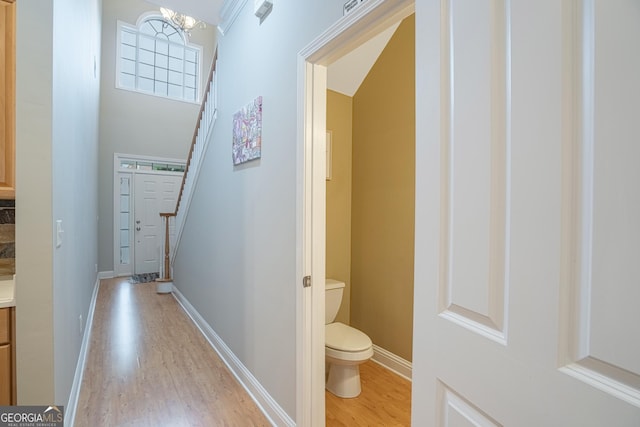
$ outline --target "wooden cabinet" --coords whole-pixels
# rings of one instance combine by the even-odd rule
[[[12,387],[11,376],[11,344],[0,345],[0,406],[7,406],[11,405],[11,391]]]
[[[15,369],[15,342],[14,335],[15,308],[2,308],[0,311],[0,406],[16,405]]]
[[[15,65],[15,15],[16,5],[14,0],[0,0],[0,199],[15,199],[15,193]]]

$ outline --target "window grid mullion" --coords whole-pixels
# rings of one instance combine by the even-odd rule
[[[154,40],[154,44],[153,65],[153,77],[154,75],[153,90],[154,94],[157,94],[158,86],[157,64],[158,46],[158,34],[156,34],[156,36]]]
[[[187,59],[186,61],[187,55],[187,47],[185,46],[182,57],[182,95],[183,99],[186,99],[186,67]]]
[[[133,66],[133,89],[145,93],[150,93],[147,89],[151,88],[151,93],[158,96],[195,102],[198,98],[199,63],[200,59],[199,51],[188,45],[184,35],[180,34],[183,44],[178,43],[170,38],[166,31],[172,28],[174,37],[178,30],[170,25],[160,25],[161,31],[156,30],[157,23],[163,21],[159,18],[154,17],[144,21],[138,28],[126,27],[129,34],[134,35],[135,44],[133,57],[135,58]],[[181,76],[172,77],[172,62],[181,61],[177,69],[181,71]],[[143,63],[142,50],[153,56],[152,60]],[[190,93],[192,89],[187,87],[188,81],[191,77],[195,79],[194,83],[193,94]],[[194,75],[188,77],[187,68],[191,65],[195,66]],[[159,53],[159,45],[161,40],[165,44],[166,52]],[[145,68],[153,66],[152,73],[144,72],[148,77],[143,76],[143,64]],[[173,47],[183,54],[173,57],[170,53]],[[187,62],[187,56],[195,56],[195,63]],[[121,54],[117,56],[121,64],[125,64],[125,60]],[[165,83],[160,81],[160,72],[164,72]],[[152,52],[142,46],[148,44],[154,48]],[[162,67],[160,55],[162,54],[166,64]],[[148,83],[149,77],[152,77],[152,82]],[[121,41],[120,50],[124,46]],[[171,83],[171,80],[180,84]],[[174,75],[178,71],[173,71]]]

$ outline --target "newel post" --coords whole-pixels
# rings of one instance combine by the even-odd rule
[[[168,293],[172,291],[173,285],[170,272],[170,250],[169,229],[169,225],[170,217],[175,216],[175,213],[160,213],[160,216],[164,219],[165,225],[164,265],[164,277],[156,280],[157,284],[157,293]]]

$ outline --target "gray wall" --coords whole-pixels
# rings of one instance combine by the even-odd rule
[[[96,220],[97,216],[97,168],[101,1],[97,0],[57,0],[50,2],[35,0],[17,1],[17,27],[16,136],[17,140],[16,247],[17,353],[18,404],[67,404],[80,349],[82,336],[78,317],[86,318],[96,278],[97,248]],[[56,219],[62,219],[64,231],[62,247],[55,249],[54,228]],[[98,72],[94,75],[94,59]]]
[[[113,262],[113,154],[120,153],[186,159],[195,127],[200,105],[157,97],[115,88],[116,79],[115,71],[117,20],[134,25],[141,14],[145,12],[158,11],[158,7],[141,0],[104,0],[102,26],[102,69],[100,115],[99,192],[99,271],[112,271],[114,267]],[[215,45],[217,30],[211,26],[204,29],[193,30],[190,41],[203,47],[202,80],[206,79],[209,73]]]
[[[174,281],[179,289],[277,402],[294,420],[296,408],[296,261],[296,175],[297,155],[298,79],[298,52],[342,15],[343,0],[278,0],[262,25],[253,14],[251,1],[245,5],[233,27],[223,36],[219,36],[219,115],[203,165],[174,266]],[[240,167],[233,168],[231,156],[232,114],[258,96],[263,96],[262,158]]]

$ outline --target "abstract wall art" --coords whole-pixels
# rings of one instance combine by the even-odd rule
[[[238,165],[261,157],[262,129],[262,96],[261,95],[235,113],[233,117],[233,137],[232,150],[233,164]]]

